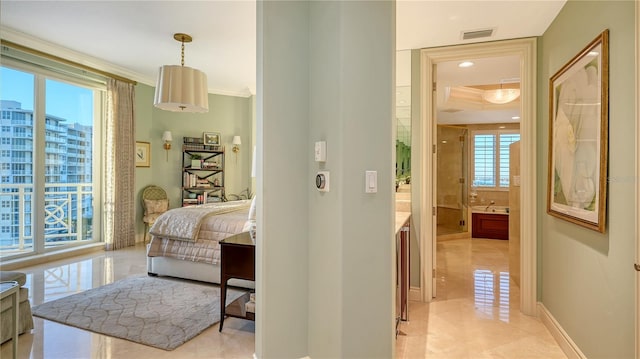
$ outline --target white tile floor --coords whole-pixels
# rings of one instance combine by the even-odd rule
[[[83,358],[143,359],[182,358],[252,358],[254,351],[254,336],[255,328],[253,322],[235,318],[225,320],[224,331],[219,334],[217,325],[212,326],[193,339],[172,351],[167,351],[131,342],[94,333],[34,317],[35,327],[31,333],[21,335],[19,339],[19,358],[58,358],[62,359]],[[146,274],[146,263],[144,247],[140,245],[123,250],[97,253],[19,270],[27,274],[27,285],[30,289],[30,298],[32,306],[61,297],[99,286],[133,275]],[[11,358],[11,341],[2,345],[0,358]]]
[[[437,298],[431,303],[410,302],[409,321],[401,324],[396,349],[396,358],[543,358],[567,358],[543,324],[536,318],[524,315],[519,310],[519,290],[509,278],[508,259],[508,241],[466,238],[441,241],[437,243]]]
[[[430,304],[410,302],[410,321],[401,324],[401,334],[397,340],[397,358],[566,358],[548,332],[538,319],[520,314],[518,307],[518,290],[508,279],[507,255],[508,241],[458,239],[438,242],[438,299]],[[166,351],[90,332],[34,317],[35,329],[30,333],[21,335],[19,341],[19,358],[133,358],[137,359],[188,358],[252,358],[254,351],[254,322],[231,318],[225,321],[225,330],[220,334],[215,325],[173,351]],[[27,276],[32,305],[100,286],[133,275],[146,273],[144,246],[139,246],[112,252],[103,252],[21,269]],[[1,347],[0,357],[9,359],[11,352],[11,341]]]

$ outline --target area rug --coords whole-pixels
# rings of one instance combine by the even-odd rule
[[[123,279],[107,285],[41,304],[33,308],[33,315],[90,331],[128,340],[166,350],[172,350],[183,344],[220,320],[220,287],[215,285],[169,278],[137,276]],[[248,292],[228,288],[226,301],[227,305]]]

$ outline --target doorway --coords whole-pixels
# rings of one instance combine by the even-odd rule
[[[535,120],[535,39],[520,39],[488,43],[480,43],[421,50],[421,121],[424,125],[419,135],[418,158],[419,170],[422,180],[413,198],[420,203],[421,212],[419,217],[420,227],[424,229],[420,232],[421,264],[423,270],[421,293],[424,301],[431,301],[436,295],[435,279],[437,234],[436,210],[437,206],[437,179],[434,175],[437,163],[437,116],[436,110],[439,99],[436,89],[437,85],[435,69],[438,64],[450,61],[462,61],[472,58],[482,58],[502,56],[519,56],[521,98],[519,109],[521,116],[521,125],[520,184],[521,188],[520,201],[523,205],[520,215],[520,229],[521,247],[520,260],[521,294],[520,307],[523,313],[531,315],[536,314],[536,249],[535,244],[536,232],[536,218],[535,205],[536,201]],[[425,210],[431,206],[431,211]]]

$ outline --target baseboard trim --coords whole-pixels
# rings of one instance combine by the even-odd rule
[[[421,288],[419,287],[415,287],[411,286],[409,292],[409,300],[412,301],[422,301]]]
[[[538,316],[542,322],[559,345],[562,350],[569,359],[586,359],[587,357],[583,354],[579,348],[561,326],[560,324],[546,308],[542,302],[538,302]]]

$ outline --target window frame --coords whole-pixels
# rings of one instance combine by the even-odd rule
[[[46,247],[45,241],[34,242],[32,251],[10,254],[2,256],[3,260],[29,257],[45,253],[63,250],[73,247],[79,247],[104,242],[102,230],[103,175],[103,129],[105,125],[106,82],[101,82],[93,78],[84,78],[80,75],[76,75],[53,68],[44,68],[33,62],[8,57],[3,59],[1,66],[15,70],[33,74],[35,87],[33,123],[35,128],[37,122],[41,129],[34,129],[33,161],[34,191],[34,198],[30,206],[34,208],[40,206],[35,202],[44,203],[44,192],[35,191],[36,186],[44,185],[37,174],[36,166],[42,166],[41,173],[44,177],[44,166],[46,154],[45,147],[46,147],[45,136],[47,121],[46,114],[39,112],[40,109],[45,110],[46,96],[44,83],[48,80],[62,82],[92,90],[94,107],[93,114],[93,144],[92,148],[93,156],[92,181],[93,191],[92,195],[93,199],[93,235],[91,239],[59,246],[52,246]],[[32,226],[31,230],[34,238],[44,238],[44,214],[39,212],[31,218]],[[37,131],[41,131],[40,136],[42,140],[37,140]],[[40,96],[42,103],[37,103]],[[36,228],[41,224],[43,228]],[[42,157],[36,160],[36,156]]]
[[[500,186],[500,165],[501,161],[500,156],[500,135],[512,135],[516,134],[520,135],[520,130],[515,128],[511,129],[503,129],[481,130],[470,130],[470,144],[469,148],[470,154],[470,171],[471,187],[481,190],[488,191],[509,191],[509,185],[505,186]],[[476,160],[475,156],[476,144],[476,135],[493,135],[495,148],[494,161],[494,186],[476,185],[475,180],[475,164]]]

